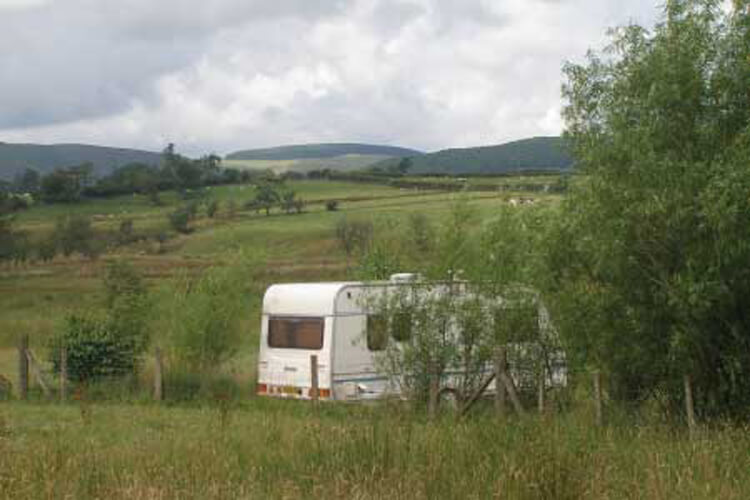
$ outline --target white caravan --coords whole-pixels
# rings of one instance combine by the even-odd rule
[[[410,275],[393,275],[390,282],[369,283],[357,282],[344,282],[271,285],[266,291],[263,302],[260,341],[257,394],[308,400],[312,395],[311,355],[317,356],[319,397],[323,399],[344,400],[356,400],[378,398],[395,390],[385,374],[378,372],[375,361],[379,348],[368,333],[368,318],[373,321],[378,315],[369,315],[363,303],[367,297],[410,280]],[[551,372],[549,385],[565,385],[565,372],[557,366]],[[540,307],[540,322],[548,322],[545,311]],[[494,382],[489,389],[494,390]]]

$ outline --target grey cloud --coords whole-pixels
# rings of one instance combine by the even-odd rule
[[[35,8],[4,12],[0,19],[0,60],[2,64],[0,75],[0,95],[7,96],[0,114],[0,128],[36,126],[105,116],[126,111],[135,101],[150,102],[156,97],[154,83],[160,76],[187,68],[202,57],[211,37],[224,30],[246,26],[256,21],[268,23],[291,19],[313,20],[339,11],[343,3],[334,1],[321,3],[303,0],[270,2],[262,1],[228,1],[199,2],[135,0],[130,2],[80,0],[52,3]]]
[[[605,27],[635,19],[650,23],[656,11],[650,0],[623,3],[613,0],[363,0],[319,2],[309,0],[267,1],[217,0],[212,2],[73,0],[2,13],[0,25],[0,92],[6,99],[0,111],[0,140],[93,142],[158,149],[169,139],[188,152],[219,151],[292,142],[333,141],[368,141],[400,144],[426,149],[484,144],[534,135],[557,133],[561,62],[581,56],[587,48],[601,43]]]

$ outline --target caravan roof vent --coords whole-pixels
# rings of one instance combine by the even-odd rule
[[[390,281],[396,283],[405,283],[412,282],[416,281],[419,277],[419,275],[415,273],[397,273],[390,276]]]

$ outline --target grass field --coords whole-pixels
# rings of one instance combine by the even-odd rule
[[[44,358],[48,338],[69,311],[102,308],[102,273],[108,259],[130,259],[156,293],[179,272],[225,265],[238,250],[262,256],[264,263],[242,319],[245,340],[238,354],[221,371],[235,380],[243,397],[228,402],[207,396],[199,405],[158,405],[148,401],[152,365],[147,360],[140,376],[140,389],[133,391],[92,387],[90,394],[66,403],[0,401],[0,498],[492,498],[554,499],[603,498],[750,498],[750,429],[731,424],[702,429],[692,441],[678,423],[665,424],[659,419],[610,411],[608,427],[596,428],[584,397],[565,412],[552,415],[499,419],[481,404],[468,419],[458,422],[449,414],[429,423],[421,410],[393,403],[374,406],[323,403],[319,408],[303,402],[269,400],[252,397],[258,339],[260,294],[272,282],[335,280],[349,278],[344,254],[336,242],[335,227],[341,218],[397,222],[417,211],[440,223],[458,196],[466,197],[481,223],[489,221],[508,200],[506,193],[417,191],[360,183],[304,181],[289,184],[308,202],[305,214],[268,216],[242,210],[230,215],[227,209],[230,199],[240,205],[252,196],[251,187],[225,186],[210,191],[222,205],[215,219],[200,213],[193,233],[172,237],[159,252],[151,240],[112,249],[94,262],[78,256],[0,269],[0,373],[16,384],[16,343],[20,333],[29,333],[32,349]],[[165,206],[153,207],[145,197],[133,196],[69,206],[40,206],[20,215],[19,226],[37,236],[51,229],[57,216],[73,213],[93,215],[97,231],[113,230],[124,218],[132,218],[136,232],[147,234],[168,229],[166,215],[180,203],[175,193],[162,195]],[[538,205],[557,206],[558,195],[532,194]],[[340,200],[339,211],[326,211],[325,200]],[[106,402],[93,394],[109,394]]]
[[[646,426],[614,424],[604,429],[592,428],[588,415],[579,413],[545,418],[499,419],[481,413],[459,424],[449,417],[430,423],[408,408],[323,405],[319,408],[303,403],[251,399],[235,407],[166,407],[135,405],[31,405],[19,403],[0,404],[0,498],[407,498],[411,499],[458,498],[581,499],[589,498],[738,499],[750,496],[750,435],[747,429],[730,427],[707,430],[692,441],[684,433],[654,424]]]

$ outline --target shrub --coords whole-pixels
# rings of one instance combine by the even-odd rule
[[[133,219],[127,218],[120,222],[119,228],[116,237],[117,243],[120,245],[126,245],[136,240],[134,233]]]
[[[189,212],[185,208],[181,208],[169,214],[169,221],[172,228],[176,231],[182,234],[188,234],[193,231],[189,224],[191,218]]]
[[[54,372],[59,373],[60,348],[65,347],[67,352],[67,364],[68,376],[71,380],[86,381],[132,373],[135,369],[137,358],[136,346],[132,343],[132,339],[120,338],[116,335],[116,330],[112,328],[112,323],[106,318],[73,314],[66,318],[62,333],[53,338],[50,353]]]
[[[88,258],[96,258],[101,252],[100,246],[95,239],[95,233],[92,226],[90,218],[84,216],[76,215],[58,219],[55,231],[55,238],[60,249],[66,257],[77,252]]]
[[[325,205],[327,211],[337,211],[338,209],[339,202],[336,200],[328,200]]]
[[[137,366],[138,360],[148,344],[148,322],[150,307],[146,290],[141,278],[130,264],[122,261],[115,261],[108,264],[104,280],[106,315],[100,316],[73,314],[67,317],[61,332],[52,339],[51,357],[55,372],[59,371],[59,351],[63,346],[67,351],[69,377],[74,380],[87,381],[133,373]]]
[[[218,212],[219,206],[219,201],[217,200],[211,200],[208,204],[206,208],[206,213],[209,218],[213,218],[216,214]]]
[[[179,369],[199,373],[209,373],[214,371],[224,362],[234,355],[242,339],[241,321],[248,311],[246,296],[247,288],[251,283],[252,269],[246,261],[239,265],[222,268],[214,268],[207,270],[198,277],[185,274],[181,276],[170,286],[164,290],[166,296],[161,302],[163,306],[160,316],[165,323],[161,329],[166,333],[166,339],[169,344],[171,357]]]

